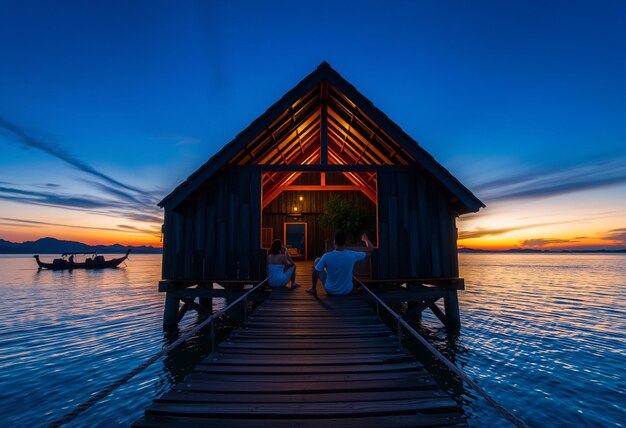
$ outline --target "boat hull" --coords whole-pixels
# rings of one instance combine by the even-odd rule
[[[56,263],[47,263],[40,260],[38,255],[33,255],[40,269],[57,270],[91,269],[115,268],[127,259],[130,252],[129,249],[123,257],[109,260],[96,261],[75,263],[71,263],[65,260],[60,260]]]

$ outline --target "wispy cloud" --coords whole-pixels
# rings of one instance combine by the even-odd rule
[[[150,192],[132,193],[110,186],[110,185],[90,180],[82,180],[86,183],[113,197],[125,200],[134,204],[139,204],[148,207],[154,208],[159,200],[152,194]]]
[[[37,149],[46,153],[65,162],[71,166],[79,170],[96,177],[108,183],[125,189],[130,191],[142,193],[142,190],[119,181],[97,170],[83,161],[70,154],[68,150],[57,145],[50,144],[45,141],[32,136],[23,128],[1,117],[0,118],[0,127],[13,136],[18,143],[27,148]]]
[[[602,238],[602,239],[612,241],[616,241],[621,244],[626,244],[626,228],[621,228],[617,229],[614,229],[607,232]]]
[[[531,239],[520,241],[521,247],[530,247],[535,248],[548,246],[553,244],[557,244],[572,243],[572,244],[580,242],[576,240],[560,239],[544,238],[537,238],[535,239]]]
[[[544,171],[525,172],[501,178],[473,186],[473,190],[483,198],[488,201],[506,200],[530,198],[546,197],[626,183],[626,160],[613,160],[580,165],[568,168],[548,172]]]
[[[160,235],[162,229],[158,226],[154,226],[149,228],[137,227],[136,226],[120,224],[121,225],[117,225],[118,228],[126,230],[132,232],[137,232],[155,235]]]
[[[91,209],[119,207],[125,206],[117,202],[92,196],[84,196],[66,195],[41,191],[24,190],[17,188],[11,188],[3,186],[0,189],[0,199],[22,203],[57,207],[68,208],[74,208],[86,210]]]
[[[195,137],[191,136],[177,135],[170,135],[172,136],[168,136],[165,138],[172,139],[177,143],[175,144],[181,146],[186,145],[196,145],[200,143],[201,142],[200,138]]]
[[[97,230],[110,231],[118,231],[120,229],[99,227],[81,226],[65,224],[39,221],[28,220],[9,218],[0,218],[4,225],[11,226],[22,226],[26,227],[39,226],[50,226],[65,227],[75,229]]]
[[[0,200],[3,200],[41,206],[45,206],[68,209],[91,213],[118,217],[141,222],[156,223],[162,222],[162,215],[158,207],[150,205],[139,204],[131,200],[104,198],[92,195],[67,195],[42,191],[26,190],[2,186],[0,189]]]
[[[498,228],[476,228],[472,230],[459,232],[459,240],[468,239],[473,239],[480,238],[488,236],[493,236],[502,235],[510,232],[528,229],[538,227],[551,225],[554,223],[542,223],[540,224],[532,224],[512,227]]]
[[[73,155],[60,145],[49,143],[30,134],[25,128],[0,117],[0,131],[6,133],[18,144],[24,148],[38,150],[61,160],[71,167],[85,173],[89,178],[81,180],[94,190],[93,194],[70,194],[62,192],[60,185],[53,183],[41,183],[30,185],[20,185],[4,182],[0,183],[0,200],[12,201],[27,204],[55,207],[123,218],[135,221],[151,223],[162,223],[162,215],[160,209],[156,206],[159,195],[150,191],[126,184],[100,171]],[[154,230],[144,229],[143,232],[154,234]],[[49,225],[63,226],[58,224]],[[121,228],[128,231],[128,228]]]

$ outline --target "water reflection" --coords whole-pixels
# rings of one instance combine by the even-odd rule
[[[163,376],[167,379],[170,386],[182,381],[187,374],[191,372],[194,366],[209,356],[213,350],[211,346],[211,329],[207,326],[167,354],[163,359],[162,368]],[[163,330],[163,347],[169,346],[206,319],[206,315],[200,314],[195,311],[189,311],[185,319],[188,323]],[[236,311],[229,311],[226,315],[215,320],[214,325],[215,343],[218,344],[226,338],[239,324]],[[221,309],[225,303],[220,299],[214,299],[214,310]]]
[[[461,255],[461,275],[466,279],[466,290],[460,293],[462,328],[459,334],[450,335],[427,309],[421,320],[413,325],[421,334],[502,404],[532,426],[619,426],[626,418],[626,375],[623,370],[626,365],[626,256],[622,255]],[[0,256],[0,293],[0,417],[6,426],[41,425],[57,418],[132,369],[194,327],[199,319],[190,312],[175,331],[162,331],[163,293],[156,292],[161,273],[159,256],[134,255],[127,268],[102,271],[38,271],[31,256]],[[72,426],[127,426],[142,416],[145,407],[184,378],[193,366],[211,353],[208,328],[149,368],[77,419]],[[471,426],[509,426],[507,422],[415,342],[404,342],[464,408]],[[217,336],[224,336],[232,325],[226,320],[216,326]]]

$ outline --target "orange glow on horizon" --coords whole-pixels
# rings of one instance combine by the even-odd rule
[[[0,239],[4,239],[8,241],[19,243],[27,241],[35,241],[42,238],[49,237],[61,240],[74,241],[83,243],[89,245],[110,245],[117,244],[125,246],[151,246],[157,248],[162,248],[162,244],[160,236],[137,232],[86,230],[79,230],[62,227],[33,227],[27,229],[7,228],[3,230]]]
[[[619,241],[603,239],[595,237],[583,238],[568,237],[556,239],[536,239],[537,244],[531,245],[526,243],[528,240],[499,237],[484,237],[486,238],[466,239],[458,239],[458,249],[465,248],[492,251],[503,251],[513,249],[544,250],[570,250],[601,249],[610,249],[613,247],[621,248],[624,244]]]

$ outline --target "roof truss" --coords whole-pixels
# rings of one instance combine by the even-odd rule
[[[344,94],[326,81],[323,81],[291,105],[271,124],[230,159],[229,164],[240,166],[252,165],[265,166],[289,166],[318,165],[322,167],[329,165],[412,165],[416,161],[396,142],[387,135]],[[376,204],[376,174],[372,172],[346,171],[344,175],[351,184],[347,185],[319,186],[309,186],[306,190],[358,190]],[[292,184],[302,173],[297,171],[272,171],[263,175],[263,207],[269,205],[282,191],[295,189]],[[305,190],[299,185],[298,189]]]

